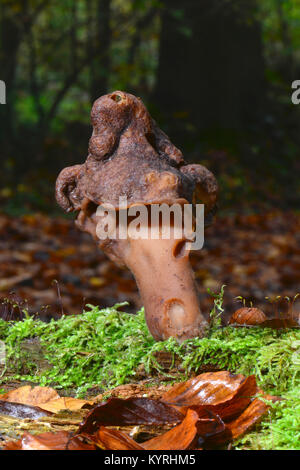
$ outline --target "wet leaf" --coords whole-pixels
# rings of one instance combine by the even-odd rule
[[[197,430],[198,414],[192,410],[188,410],[187,414],[182,423],[165,433],[147,441],[142,444],[138,444],[126,434],[115,429],[109,429],[103,426],[101,426],[95,437],[92,438],[100,447],[109,450],[185,450],[191,447],[196,440],[197,436]]]
[[[245,308],[247,307],[236,310],[228,322],[234,326],[259,326],[267,328],[279,329],[284,328],[300,328],[299,318],[296,317],[296,315],[268,318],[260,309],[254,308]]]
[[[228,429],[230,430],[234,439],[238,438],[251,428],[254,425],[260,421],[262,417],[270,407],[260,399],[256,398],[237,419],[227,424]]]
[[[197,412],[193,410],[188,410],[186,416],[182,422],[182,423],[172,429],[164,434],[160,436],[154,438],[147,441],[142,444],[143,448],[147,450],[186,450],[192,447],[196,443],[197,433],[197,423],[199,419]]]
[[[168,405],[159,401],[147,398],[137,398],[133,397],[128,399],[112,398],[106,402],[98,405],[90,411],[86,418],[79,428],[79,432],[91,434],[95,432],[101,425],[110,426],[117,426],[145,424],[154,424],[177,423],[183,419],[183,415],[179,411]]]
[[[22,419],[29,418],[34,420],[46,416],[52,415],[52,413],[41,409],[41,408],[22,404],[18,403],[14,403],[0,400],[0,414],[7,415],[18,418]]]
[[[126,399],[114,397],[94,407],[79,426],[74,437],[69,431],[40,434],[33,436],[27,433],[17,442],[13,441],[5,444],[5,449],[51,450],[64,449],[74,450],[96,448],[111,450],[184,450],[188,449],[217,448],[239,437],[259,421],[269,407],[263,400],[254,396],[259,393],[267,400],[275,401],[280,398],[266,395],[257,387],[255,376],[245,377],[241,374],[233,375],[226,371],[205,373],[170,388],[160,400],[134,396]],[[122,430],[132,433],[134,425],[146,425],[151,427],[151,432],[154,437],[140,444]],[[44,404],[53,410],[56,401],[57,410],[61,406],[78,410],[85,401],[68,398],[58,398]],[[28,417],[35,419],[27,411],[45,413],[37,407],[2,401],[0,405],[15,407],[20,410],[20,418]],[[162,425],[166,430],[171,425],[175,426],[162,433]],[[85,444],[85,440],[93,444]],[[24,416],[24,408],[27,412]]]
[[[212,411],[223,419],[227,419],[243,411],[257,391],[256,381],[254,376],[250,376],[246,378],[240,374],[232,374],[226,371],[219,371],[202,374],[185,382],[175,385],[162,397],[162,401],[172,405],[183,411],[188,408],[192,408],[196,410],[200,416],[208,410]]]

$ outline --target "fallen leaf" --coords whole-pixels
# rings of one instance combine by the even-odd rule
[[[198,414],[192,410],[188,410],[187,414],[182,423],[165,433],[147,441],[142,444],[136,442],[126,434],[115,429],[109,429],[103,426],[100,427],[96,435],[92,437],[93,441],[106,450],[185,450],[191,447],[196,440],[197,436],[197,430]]]
[[[262,399],[254,397],[259,393],[265,398],[274,401],[280,398],[266,395],[257,386],[254,376],[245,377],[241,374],[235,375],[225,371],[209,373],[205,373],[170,388],[163,396],[162,401],[148,398],[135,396],[125,399],[114,397],[94,407],[79,426],[75,435],[68,431],[33,435],[25,433],[20,441],[12,441],[5,444],[5,450],[52,450],[65,449],[74,450],[93,450],[97,447],[106,450],[179,450],[211,448],[219,447],[239,437],[260,420],[269,407]],[[2,405],[3,412],[22,419],[27,418],[36,419],[49,414],[53,417],[53,413],[62,409],[78,410],[88,402],[67,397],[61,397],[44,403],[49,411],[23,404],[0,400],[0,414]],[[107,427],[123,427],[127,431],[132,425],[145,425],[151,427],[154,437],[140,444],[119,429],[112,429]],[[9,396],[33,397],[33,389],[22,387]],[[51,389],[38,392],[38,387],[35,388],[36,395],[51,396]],[[173,428],[163,432],[161,425],[167,430],[173,424]],[[84,439],[93,444],[85,444]],[[139,390],[134,388],[135,394]]]
[[[239,417],[230,423],[227,424],[228,429],[230,430],[234,439],[241,436],[247,431],[255,424],[259,422],[262,417],[270,407],[268,405],[258,398],[253,400],[253,401]]]
[[[177,423],[183,420],[183,415],[173,407],[159,401],[147,398],[140,398],[134,397],[129,399],[111,398],[106,402],[98,405],[91,410],[79,428],[79,433],[86,433],[91,434],[95,432],[101,425],[112,426],[147,424],[154,424]]]
[[[219,403],[215,405],[207,405],[193,406],[192,408],[196,410],[201,418],[204,413],[210,410],[215,414],[219,416],[226,422],[232,419],[238,415],[250,404],[253,397],[258,391],[255,376],[251,375],[253,376],[246,377],[244,381],[240,386],[236,394],[230,399],[222,403]]]
[[[147,450],[186,450],[190,448],[194,444],[196,444],[197,432],[197,423],[199,419],[197,412],[193,410],[188,410],[186,415],[182,423],[172,429],[164,434],[156,437],[147,441],[142,444],[143,448]]]
[[[0,395],[0,400],[6,400],[4,401],[19,403],[29,405],[39,405],[53,400],[59,398],[59,394],[53,389],[48,387],[42,387],[38,386],[34,387],[27,385],[8,392],[4,394]]]
[[[279,329],[292,328],[300,328],[300,323],[298,322],[300,321],[295,318],[291,317],[284,317],[280,318],[271,318],[262,323],[260,326],[267,328]]]
[[[246,378],[240,374],[232,374],[226,371],[219,371],[217,372],[204,373],[185,382],[175,385],[162,397],[162,401],[174,406],[178,409],[183,412],[188,408],[192,408],[196,410],[201,418],[201,412],[206,413],[206,410],[210,410],[219,415],[224,419],[231,417],[243,411],[250,402],[252,397],[257,391],[256,381],[254,376],[250,376]]]
[[[18,441],[13,441],[5,443],[3,447],[4,450],[95,450],[95,447],[92,445],[86,444],[77,436],[73,436],[72,434],[65,431],[59,431],[61,432],[53,433],[49,432],[38,435],[32,435],[28,433],[24,433],[23,437]]]
[[[126,434],[115,429],[109,429],[101,425],[95,437],[94,442],[102,448],[109,450],[143,450],[143,447],[136,442]]]
[[[58,413],[59,411],[64,410],[76,411],[81,409],[85,406],[89,404],[92,405],[92,402],[85,400],[78,399],[70,397],[59,397],[59,398],[40,404],[39,407],[45,410],[46,410],[50,411],[54,413]]]
[[[14,390],[12,390],[0,396],[0,400],[1,400],[29,405],[37,406],[41,409],[48,411],[52,413],[57,413],[62,410],[67,410],[76,411],[89,404],[92,406],[93,402],[78,399],[70,397],[60,397],[58,393],[54,389],[47,387],[42,387],[38,386],[34,387],[27,385]]]
[[[197,430],[199,438],[198,443],[203,445],[205,443],[211,440],[214,442],[221,436],[228,435],[228,432],[225,424],[221,418],[210,410],[206,410],[206,418],[203,417],[198,419],[197,426]],[[204,414],[202,411],[202,417]]]
[[[286,328],[300,328],[299,320],[296,315],[291,315],[279,317],[274,317],[268,318],[260,309],[256,308],[249,308],[245,307],[239,309],[233,313],[229,320],[229,324],[236,326],[255,326],[259,325],[260,327],[277,329]]]
[[[0,414],[7,415],[22,419],[29,418],[34,420],[46,416],[53,415],[49,411],[43,410],[38,407],[35,407],[27,405],[5,401],[0,400]]]

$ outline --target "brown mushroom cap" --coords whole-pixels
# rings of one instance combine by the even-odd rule
[[[234,312],[229,321],[229,324],[252,325],[258,325],[266,321],[268,319],[267,318],[263,311],[257,308],[251,307],[242,307]]]
[[[170,141],[168,137],[158,128],[140,99],[128,93],[117,91],[100,98],[94,103],[91,114],[93,133],[89,143],[89,154],[87,160],[81,167],[77,165],[64,170],[59,176],[57,182],[57,200],[65,210],[67,197],[69,193],[69,208],[77,210],[82,201],[85,197],[97,205],[109,203],[118,209],[120,197],[126,197],[129,205],[135,204],[149,204],[167,202],[171,204],[180,199],[185,199],[188,203],[203,202],[206,206],[206,213],[210,212],[215,205],[217,196],[217,183],[212,173],[201,165],[184,165],[182,154]],[[74,177],[73,182],[71,177],[72,172]]]

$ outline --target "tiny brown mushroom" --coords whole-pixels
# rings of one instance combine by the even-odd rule
[[[121,225],[122,215],[133,207],[146,206],[149,213],[153,204],[193,204],[197,202],[205,204],[205,215],[206,221],[215,210],[217,195],[217,183],[211,172],[201,165],[186,165],[181,152],[158,127],[139,98],[125,92],[115,91],[96,100],[92,109],[91,116],[93,131],[89,144],[89,152],[86,163],[62,170],[57,180],[56,191],[57,200],[63,209],[79,211],[76,224],[80,229],[89,232],[112,260],[121,265],[126,265],[134,275],[144,304],[146,321],[151,333],[156,340],[162,340],[172,336],[180,341],[205,334],[208,324],[200,309],[193,273],[189,261],[189,250],[188,237],[184,236],[180,239],[175,237],[174,227],[170,227],[170,235],[167,239],[135,238],[128,231],[126,238],[118,237],[99,241],[98,230],[106,228],[107,220],[100,217],[97,210],[98,206],[113,208],[117,213],[117,224]],[[142,230],[147,229],[152,226],[148,218]],[[120,205],[120,197],[126,198],[126,207]]]
[[[252,325],[257,325],[261,324],[267,320],[267,318],[263,311],[257,308],[251,307],[252,308],[243,307],[234,312],[230,319],[229,323],[231,324]]]

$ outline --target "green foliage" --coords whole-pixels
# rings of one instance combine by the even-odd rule
[[[256,327],[246,328],[216,327],[212,329],[208,338],[187,340],[180,346],[173,337],[163,342],[155,342],[149,333],[144,318],[143,309],[135,315],[119,312],[118,308],[126,304],[118,304],[113,307],[100,310],[98,307],[89,306],[89,310],[79,316],[67,316],[47,324],[28,316],[23,321],[6,323],[0,319],[0,338],[5,342],[7,349],[6,369],[9,373],[9,377],[2,376],[2,382],[13,378],[61,388],[76,388],[78,396],[83,396],[90,387],[97,385],[106,390],[123,383],[133,381],[138,367],[142,363],[149,374],[155,370],[162,372],[154,354],[159,351],[168,351],[181,362],[182,378],[189,377],[192,371],[198,372],[205,364],[247,375],[255,374],[259,384],[266,392],[282,396],[284,400],[275,404],[259,429],[243,438],[237,444],[238,448],[300,448],[299,423],[300,414],[299,401],[300,390],[299,373],[300,330],[273,330]],[[26,355],[27,362],[24,368],[24,354],[21,343],[28,338],[40,338],[45,357],[52,366],[44,370],[39,370],[39,365]],[[220,301],[219,295],[215,302]]]
[[[221,288],[221,289],[220,293],[214,293],[208,288],[207,290],[209,294],[213,297],[214,301],[214,305],[212,310],[210,313],[210,323],[211,331],[221,326],[221,315],[224,310],[223,307],[223,300],[225,284]]]

